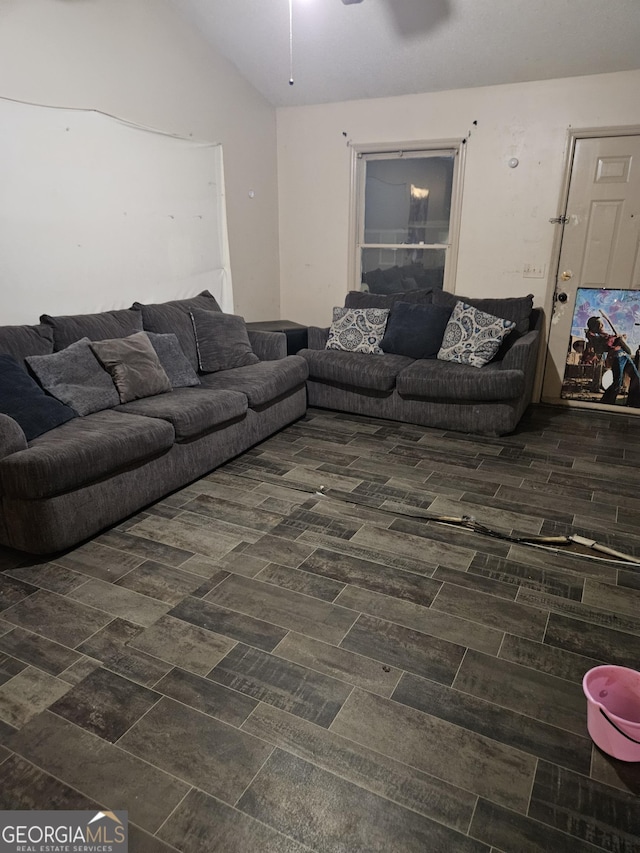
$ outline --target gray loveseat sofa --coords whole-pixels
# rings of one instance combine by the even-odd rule
[[[60,353],[86,339],[97,341],[125,339],[144,331],[168,340],[174,334],[196,377],[194,385],[174,388],[174,379],[163,392],[122,403],[116,394],[115,405],[94,404],[100,409],[82,416],[45,394],[47,403],[62,407],[62,423],[29,440],[19,422],[7,414],[0,414],[0,544],[32,553],[46,554],[67,549],[201,476],[305,414],[307,363],[301,356],[287,356],[285,335],[267,332],[250,332],[241,367],[216,364],[206,374],[199,370],[203,353],[199,351],[192,315],[220,311],[215,299],[206,292],[192,299],[149,305],[134,304],[133,309],[65,317],[43,316],[39,325],[0,327],[0,360],[18,374],[18,382],[34,382],[30,366],[43,366],[37,357]],[[167,376],[175,372],[164,356]]]
[[[391,307],[395,302],[410,301],[452,307],[459,301],[471,304],[480,310],[517,323],[516,329],[506,340],[495,359],[481,368],[432,358],[416,359],[392,353],[370,354],[325,349],[330,329],[314,327],[309,329],[308,347],[298,352],[308,362],[309,372],[307,383],[308,405],[438,428],[495,436],[513,431],[531,400],[535,376],[542,322],[541,311],[532,308],[532,297],[477,300],[436,290],[381,296],[355,292],[349,293],[344,307]]]

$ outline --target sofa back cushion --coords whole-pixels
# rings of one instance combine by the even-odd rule
[[[42,389],[12,355],[0,354],[0,412],[8,415],[18,423],[29,441],[50,430],[74,418],[76,414],[72,409],[46,394]]]
[[[27,357],[26,361],[40,383],[53,397],[69,406],[80,415],[85,415],[118,405],[119,397],[110,375],[103,368],[91,349],[89,338],[82,338],[59,352],[48,355]]]
[[[446,306],[453,310],[458,301],[474,307],[483,312],[515,323],[516,337],[528,333],[530,326],[530,317],[533,305],[533,294],[520,297],[496,298],[469,298],[444,291],[434,291],[433,300],[434,305]]]
[[[372,293],[367,291],[349,291],[346,296],[344,308],[390,308],[398,302],[417,304],[430,304],[432,301],[432,289],[426,290],[414,290],[389,294]]]
[[[0,327],[0,353],[12,355],[20,363],[28,356],[49,354],[53,352],[53,329],[49,326],[44,324],[34,325],[4,326]]]
[[[183,351],[193,368],[197,370],[199,365],[195,337],[190,312],[194,309],[221,312],[220,307],[215,298],[207,289],[196,296],[186,299],[169,301],[156,304],[144,304],[136,302],[131,306],[141,312],[143,330],[164,334],[171,333],[175,334]]]
[[[142,330],[142,319],[139,312],[129,309],[122,309],[91,314],[63,316],[51,316],[44,313],[40,318],[41,322],[51,327],[53,332],[54,351],[59,351],[84,338],[91,340],[101,340],[109,338],[124,337]]]

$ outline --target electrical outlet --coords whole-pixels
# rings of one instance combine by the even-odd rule
[[[523,278],[544,278],[545,274],[545,265],[538,265],[530,263],[525,263],[523,270]]]

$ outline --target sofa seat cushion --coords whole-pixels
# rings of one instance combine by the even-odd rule
[[[502,369],[500,362],[493,362],[481,368],[447,361],[421,359],[414,362],[398,374],[396,386],[400,396],[423,398],[430,400],[469,401],[500,401],[517,398],[524,393],[524,373],[519,370]]]
[[[76,489],[169,450],[174,442],[174,430],[168,422],[159,419],[143,418],[107,409],[82,418],[76,418],[32,441],[28,448],[0,460],[0,487],[5,496],[30,500],[45,498]]]
[[[396,376],[414,362],[411,358],[393,354],[369,354],[338,351],[305,349],[301,351],[309,366],[309,374],[311,378],[345,385],[382,391],[391,391],[396,383]]]
[[[249,406],[254,409],[266,405],[300,387],[308,376],[307,362],[297,354],[273,361],[266,361],[201,376],[202,387],[214,389],[228,389],[242,392],[248,399]]]
[[[176,440],[181,441],[188,440],[203,434],[227,422],[244,416],[248,408],[247,398],[243,393],[227,390],[216,391],[198,387],[177,389],[172,392],[129,402],[118,407],[117,411],[165,420],[171,424],[175,432]]]

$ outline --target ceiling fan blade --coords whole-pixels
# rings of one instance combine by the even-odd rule
[[[360,3],[363,1],[361,0],[342,0],[342,2],[344,5],[348,5],[353,4]]]

